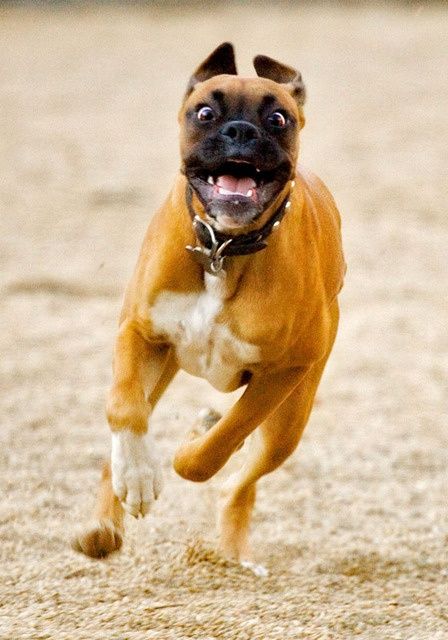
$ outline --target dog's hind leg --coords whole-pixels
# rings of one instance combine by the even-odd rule
[[[84,531],[80,532],[72,541],[72,545],[75,550],[94,558],[102,558],[115,551],[119,550],[122,544],[124,530],[123,523],[124,510],[120,502],[113,492],[111,480],[111,471],[109,463],[105,463],[103,468],[101,480],[99,488],[93,524]]]

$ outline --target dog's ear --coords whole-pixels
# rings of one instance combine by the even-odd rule
[[[202,82],[214,76],[224,74],[237,75],[237,70],[235,60],[234,49],[232,44],[228,42],[224,42],[215,49],[199,66],[190,78],[187,88],[186,97],[191,93],[194,87],[198,82]]]
[[[294,69],[267,56],[259,55],[254,58],[253,62],[257,75],[274,81],[278,83],[287,85],[291,94],[300,108],[304,105],[306,97],[306,90],[300,73]]]

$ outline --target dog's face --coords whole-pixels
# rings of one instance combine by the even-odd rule
[[[253,60],[259,78],[242,78],[237,75],[232,45],[226,43],[217,48],[193,74],[180,113],[182,170],[200,201],[210,222],[221,231],[244,231],[249,226],[267,215],[280,194],[294,175],[298,152],[298,134],[304,123],[302,108],[306,92],[298,72],[265,56],[258,56]]]

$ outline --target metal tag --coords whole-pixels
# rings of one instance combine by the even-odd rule
[[[212,245],[211,249],[201,246],[192,247],[191,245],[186,245],[186,250],[189,251],[194,258],[204,269],[204,270],[213,275],[218,275],[224,270],[225,256],[222,255],[225,249],[232,241],[232,239],[228,239],[220,245],[217,241],[215,235],[213,228],[206,222],[202,220],[199,216],[195,216],[193,223],[194,225],[201,224],[206,228],[209,234]]]
[[[189,245],[185,247],[191,254],[196,261],[204,268],[204,270],[211,274],[216,275],[223,270],[224,262],[224,257],[212,258],[207,249],[198,246],[194,247]]]

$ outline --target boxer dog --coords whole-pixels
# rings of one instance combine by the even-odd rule
[[[160,466],[148,433],[148,418],[179,368],[209,381],[217,389],[226,393],[244,387],[241,397],[224,416],[202,415],[203,429],[195,428],[174,455],[174,469],[185,479],[202,483],[213,476],[252,433],[245,463],[228,481],[219,520],[219,550],[224,556],[252,567],[262,575],[264,570],[253,562],[248,536],[257,480],[279,467],[296,448],[310,414],[316,390],[338,329],[338,295],[345,271],[340,234],[340,218],[332,196],[319,178],[297,166],[305,91],[300,72],[262,54],[253,59],[257,78],[238,77],[232,44],[223,43],[192,74],[179,114],[181,170],[167,199],[151,220],[131,282],[126,291],[114,353],[113,382],[107,405],[107,415],[112,434],[111,465],[104,468],[94,526],[77,537],[76,548],[93,557],[102,557],[121,547],[124,511],[136,517],[146,515],[161,489]]]

